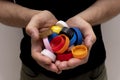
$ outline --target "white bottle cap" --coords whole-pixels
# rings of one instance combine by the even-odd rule
[[[58,26],[65,27],[69,27],[66,22],[65,22],[61,20],[57,22],[56,25]]]
[[[41,54],[48,57],[54,62],[56,59],[56,55],[54,53],[47,49],[43,49],[41,52]]]

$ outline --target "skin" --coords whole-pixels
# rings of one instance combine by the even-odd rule
[[[42,11],[35,10],[29,9],[13,3],[9,2],[9,0],[0,0],[0,22],[4,24],[9,25],[14,27],[25,28],[28,35],[31,36],[31,41],[32,45],[31,48],[32,52],[31,54],[34,60],[41,66],[48,70],[58,73],[58,74],[62,72],[62,70],[65,70],[74,68],[77,66],[84,64],[88,61],[89,55],[84,59],[82,60],[73,58],[68,61],[62,61],[64,62],[56,61],[54,64],[51,60],[51,59],[40,54],[41,50],[42,50],[43,44],[39,37],[39,31],[43,31],[46,28],[48,28],[53,25],[58,21],[55,17],[51,12],[46,10]],[[84,35],[84,39],[83,44],[85,44],[87,46],[88,50],[88,55],[92,46],[95,42],[96,41],[96,37],[92,29],[92,26],[103,23],[103,22],[107,21],[115,16],[119,14],[120,10],[120,0],[97,0],[94,4],[87,9],[80,13],[79,13],[72,17],[67,20],[66,23],[70,26],[76,26],[81,30],[83,35]],[[22,10],[22,14],[21,12]]]

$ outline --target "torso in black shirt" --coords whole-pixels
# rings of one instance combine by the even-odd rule
[[[97,67],[103,63],[104,63],[106,55],[101,32],[100,25],[98,25],[93,28],[93,29],[96,35],[97,39],[96,43],[93,46],[91,50],[89,59],[87,63],[83,65],[77,67],[73,69],[63,71],[61,75],[60,73],[59,75],[55,73],[48,71],[41,67],[32,59],[31,54],[31,41],[30,37],[26,34],[24,29],[23,28],[24,36],[24,37],[21,42],[21,52],[20,57],[23,63],[24,64],[30,68],[37,74],[40,72],[41,72],[46,75],[52,77],[56,77],[61,78],[61,77],[65,78],[77,76],[77,74],[82,74],[93,69]],[[71,17],[77,14],[86,9],[93,4],[96,0],[16,0],[16,3],[29,8],[39,10],[48,10],[52,12],[58,20],[62,20],[65,21]]]

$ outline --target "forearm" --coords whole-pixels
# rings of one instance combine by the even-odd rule
[[[96,4],[94,4],[90,7],[84,11],[78,14],[78,15],[88,22],[92,25],[95,25],[100,24],[110,19],[120,13],[120,0],[98,0],[94,3]]]
[[[39,12],[41,11],[33,10],[29,9],[16,4],[12,3],[8,1],[3,1],[1,0],[0,3],[0,22],[7,25],[19,27],[25,27],[28,23],[32,17],[34,15],[38,13]]]

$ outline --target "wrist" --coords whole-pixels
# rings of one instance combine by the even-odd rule
[[[89,16],[87,13],[83,12],[81,12],[81,13],[77,15],[77,16],[81,18],[85,21],[92,26],[94,25],[93,18],[92,20],[93,16]]]
[[[30,21],[32,17],[41,12],[41,11],[29,9],[28,10],[27,8],[26,13],[21,13],[21,15],[20,16],[23,21],[24,21],[23,26],[23,27],[27,27],[26,26]]]

